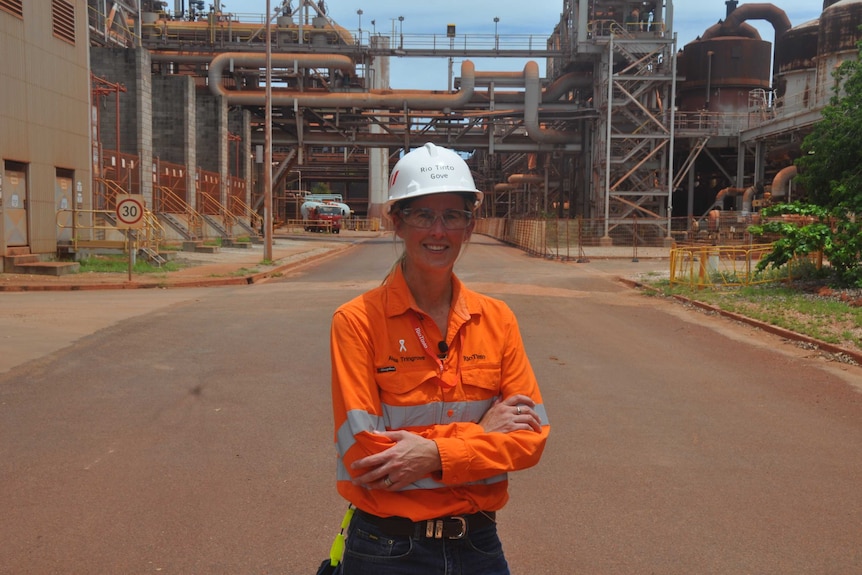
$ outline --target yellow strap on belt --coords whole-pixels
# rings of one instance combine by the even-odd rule
[[[355,510],[353,506],[349,505],[341,524],[340,532],[336,536],[330,550],[330,564],[334,567],[338,565],[342,558],[345,546],[345,532],[350,523]]]

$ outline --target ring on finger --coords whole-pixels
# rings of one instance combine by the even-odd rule
[[[383,481],[386,486],[386,487],[390,487],[394,484],[393,483],[388,475],[384,477]]]
[[[518,405],[517,407],[516,405],[517,415],[520,415],[522,411],[520,405]]]

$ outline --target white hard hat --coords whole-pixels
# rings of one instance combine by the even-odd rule
[[[425,145],[406,154],[397,162],[392,171],[389,181],[389,189],[385,212],[389,214],[394,204],[400,200],[438,193],[456,193],[460,192],[473,193],[475,197],[475,208],[481,204],[484,194],[477,189],[466,162],[454,151],[427,142]]]

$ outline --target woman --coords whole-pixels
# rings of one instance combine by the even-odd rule
[[[538,386],[523,347],[516,319],[505,303],[470,291],[454,276],[453,267],[474,228],[474,213],[484,195],[475,186],[465,161],[451,150],[428,144],[405,155],[393,169],[386,208],[405,250],[382,285],[341,306],[333,316],[331,337],[333,404],[338,461],[337,490],[357,509],[350,523],[342,566],[344,575],[452,573],[497,575],[510,573],[497,534],[495,513],[507,503],[507,473],[537,464],[550,430]]]

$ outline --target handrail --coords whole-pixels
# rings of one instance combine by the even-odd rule
[[[126,195],[129,193],[121,184],[114,180],[95,176],[93,179],[95,183],[102,184],[105,189],[101,189],[98,185],[95,188],[96,199],[102,199],[102,202],[97,202],[103,209],[112,210],[116,207],[116,195]]]
[[[154,188],[154,211],[157,213],[180,214],[186,216],[188,224],[188,229],[191,239],[203,238],[203,216],[198,212],[186,201],[166,186],[156,185]]]
[[[143,247],[148,248],[157,252],[160,244],[166,239],[166,231],[154,212],[145,209],[144,214],[144,226]],[[138,239],[141,239],[139,234]]]
[[[242,215],[248,217],[250,225],[253,229],[258,230],[262,229],[263,225],[263,217],[255,211],[246,203],[240,198],[236,196],[232,196],[230,199],[233,205],[231,207],[232,209],[235,205],[238,208]],[[236,213],[236,210],[231,209],[231,213]]]
[[[211,195],[206,192],[200,191],[199,198],[202,202],[201,211],[205,214],[220,215],[225,232],[229,238],[233,236],[233,227],[237,219],[227,208]],[[213,207],[214,211],[210,211]]]
[[[72,243],[73,249],[77,250],[82,242],[99,240],[84,240],[80,237],[79,230],[99,230],[122,231],[112,221],[116,216],[116,210],[59,209],[56,215],[57,228],[62,229],[72,229]],[[145,209],[143,218],[144,224],[140,230],[134,230],[135,234],[124,234],[123,239],[117,241],[123,243],[123,250],[128,252],[130,239],[134,239],[135,244],[140,248],[148,248],[158,252],[159,246],[166,236],[164,227],[159,223],[156,216],[152,211]],[[71,226],[65,224],[60,220],[71,214]],[[89,224],[83,224],[80,220],[85,215],[91,215]],[[102,220],[108,223],[101,224],[97,223],[97,215],[103,215]]]

